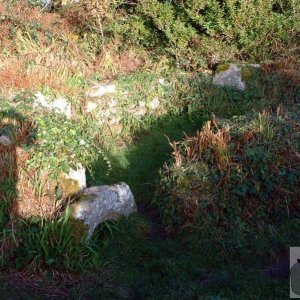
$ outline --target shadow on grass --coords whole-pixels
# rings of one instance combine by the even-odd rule
[[[10,108],[8,111],[0,111],[0,153],[1,157],[0,162],[0,196],[1,200],[0,205],[1,209],[0,216],[1,216],[0,221],[3,227],[8,221],[10,212],[17,209],[18,204],[16,201],[18,195],[16,186],[18,182],[19,166],[22,162],[21,160],[22,152],[22,146],[34,142],[30,138],[30,130],[31,122],[21,114]]]
[[[284,95],[281,93],[273,98],[274,88],[277,92],[277,85],[282,86],[282,84],[276,75],[264,76],[255,70],[255,75],[247,84],[247,89],[243,91],[238,90],[228,87],[219,88],[213,85],[210,79],[200,77],[192,78],[189,84],[190,89],[184,92],[188,94],[181,95],[179,102],[174,104],[174,110],[178,109],[182,111],[180,115],[172,113],[163,117],[160,117],[149,126],[135,133],[131,142],[124,145],[118,145],[118,139],[108,138],[107,155],[112,165],[112,170],[109,176],[105,176],[107,168],[105,164],[100,159],[93,167],[94,178],[89,176],[88,181],[90,185],[113,184],[120,181],[126,182],[131,188],[138,202],[149,202],[153,197],[154,186],[158,177],[159,170],[171,157],[171,149],[168,139],[172,142],[182,140],[185,132],[188,135],[194,135],[197,130],[201,130],[203,123],[214,115],[221,118],[229,118],[233,116],[241,115],[256,111],[261,111],[267,108],[276,107],[283,99]]]
[[[250,294],[262,298],[270,298],[272,294],[281,297],[287,294],[287,280],[277,281],[265,277],[260,270],[265,262],[254,257],[248,261],[248,257],[242,260],[232,257],[227,261],[222,261],[214,249],[205,247],[206,242],[197,236],[186,232],[180,233],[172,239],[165,239],[149,240],[141,227],[140,220],[134,217],[129,220],[124,220],[118,232],[108,241],[103,253],[109,270],[115,277],[118,284],[129,289],[134,299],[142,299],[146,298],[157,299],[195,299],[204,295],[208,298],[247,298]],[[205,111],[209,111],[219,117],[227,117],[244,114],[252,110],[260,111],[270,107],[276,107],[281,100],[281,96],[277,99],[270,98],[267,92],[254,86],[248,91],[244,92],[233,90],[228,88],[203,91],[200,86],[195,94],[196,100],[192,105],[198,113],[190,115],[186,112],[180,116],[166,116],[160,119],[151,126],[135,134],[132,142],[126,145],[118,146],[117,141],[112,141],[107,149],[108,156],[112,164],[112,172],[107,178],[105,174],[105,164],[99,160],[94,167],[94,178],[89,178],[90,185],[113,184],[119,181],[125,181],[131,188],[138,203],[150,203],[155,193],[155,185],[159,177],[159,171],[165,162],[171,159],[172,149],[168,142],[183,140],[184,132],[188,135],[194,135],[208,118],[209,113],[199,113],[199,105]],[[217,233],[207,232],[207,240],[217,239]],[[253,283],[247,290],[241,287],[249,280]],[[272,77],[268,84],[273,85]],[[197,250],[193,243],[199,245]],[[201,103],[204,98],[206,102]]]
[[[126,182],[131,188],[136,198],[137,202],[147,202],[151,201],[154,195],[155,185],[159,175],[159,171],[163,164],[170,160],[172,150],[168,140],[173,141],[181,140],[185,134],[193,134],[202,127],[203,123],[207,117],[203,115],[198,115],[190,116],[186,114],[182,116],[167,116],[159,120],[154,124],[148,128],[136,134],[131,144],[119,146],[112,144],[108,147],[108,156],[112,165],[112,170],[109,176],[105,176],[105,164],[100,160],[94,165],[94,178],[89,178],[90,185],[109,184],[113,184],[120,181]]]

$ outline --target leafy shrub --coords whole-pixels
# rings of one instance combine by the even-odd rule
[[[126,41],[127,46],[130,43],[163,50],[176,58],[178,63],[182,65],[200,66],[204,63],[215,63],[221,60],[243,59],[258,60],[263,60],[276,57],[293,55],[298,44],[300,17],[300,5],[297,1],[287,0],[231,1],[233,0],[219,1],[192,0],[184,1],[179,0],[173,1],[145,0],[129,3],[122,1],[114,1],[108,4],[104,1],[100,8],[96,7],[87,11],[86,7],[91,4],[79,4],[76,18],[75,8],[70,8],[69,16],[74,17],[72,22],[86,29],[86,24],[94,23],[90,28],[106,37]]]
[[[248,117],[242,117],[234,119],[224,127],[220,127],[216,121],[206,123],[203,130],[199,131],[195,137],[187,137],[185,141],[172,143],[173,151],[173,161],[164,167],[161,173],[161,179],[158,191],[157,203],[160,207],[165,226],[172,230],[189,225],[202,224],[218,230],[224,232],[239,228],[243,232],[252,228],[263,227],[267,224],[271,224],[299,213],[300,185],[299,151],[300,147],[298,136],[300,127],[299,110],[288,112],[278,109],[277,113],[263,113]]]
[[[30,158],[27,162],[28,168],[48,170],[57,175],[60,171],[67,172],[71,168],[82,166],[89,168],[98,157],[102,155],[106,161],[106,157],[96,143],[95,137],[95,130],[99,131],[99,127],[95,128],[91,122],[82,116],[78,115],[76,119],[69,119],[64,115],[54,112],[41,112],[37,113],[33,111],[33,102],[34,96],[30,93],[20,93],[13,99],[13,104],[3,100],[0,106],[0,116],[1,120],[7,118],[17,118],[26,120],[30,127],[27,132],[22,133],[21,129],[24,128],[23,122],[17,122],[14,127],[16,138],[16,142],[28,152]],[[17,106],[17,110],[12,107]],[[21,137],[18,135],[23,134]]]
[[[32,158],[28,163],[28,168],[40,168],[46,170],[51,170],[57,172],[61,171],[68,172],[70,167],[75,168],[81,165],[88,167],[95,161],[102,152],[96,147],[92,136],[89,131],[87,126],[82,122],[71,120],[62,115],[57,114],[41,115],[34,118],[34,126],[33,130],[35,135],[36,143],[30,146],[29,146]]]

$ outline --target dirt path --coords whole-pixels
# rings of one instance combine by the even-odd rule
[[[164,240],[170,238],[170,234],[164,229],[161,223],[159,211],[155,208],[153,208],[146,204],[142,203],[141,203],[139,204],[138,205],[138,212],[150,223],[151,227],[151,231],[147,237],[149,241],[160,240]]]

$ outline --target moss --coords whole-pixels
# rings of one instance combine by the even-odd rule
[[[66,197],[71,196],[76,194],[81,190],[77,181],[72,179],[66,178],[65,174],[61,174],[59,177],[59,179],[58,184],[63,193],[64,196]]]
[[[84,241],[87,233],[88,231],[88,227],[83,221],[76,219],[72,217],[71,216],[70,223],[72,227],[72,231],[74,235],[75,239],[78,244]]]
[[[241,67],[241,71],[242,81],[245,82],[249,81],[253,76],[254,75],[254,71],[252,67],[244,65],[244,66]]]
[[[218,73],[228,70],[230,67],[230,65],[228,64],[222,64],[218,66],[216,70],[216,73]]]

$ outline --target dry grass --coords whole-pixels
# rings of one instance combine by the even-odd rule
[[[75,95],[79,90],[72,91],[72,87],[67,85],[66,81],[75,74],[84,75],[89,74],[89,67],[93,65],[87,56],[76,42],[71,28],[64,19],[53,13],[43,13],[19,1],[9,9],[2,3],[1,9],[4,15],[9,16],[6,21],[1,23],[1,40],[2,50],[0,54],[0,87],[4,96],[23,89],[36,90],[42,85],[46,85],[60,93]],[[11,33],[11,27],[15,27],[15,31]],[[37,28],[33,27],[38,24]]]
[[[137,52],[133,49],[129,49],[121,53],[117,53],[114,45],[106,47],[95,59],[94,64],[94,72],[99,72],[103,74],[105,78],[112,77],[119,75],[128,74],[132,73],[136,71],[142,67],[147,67],[148,61],[149,63],[149,58],[147,53],[142,51]]]
[[[276,62],[269,62],[262,64],[262,70],[264,74],[278,74],[281,79],[284,85],[286,103],[293,103],[297,101],[295,98],[296,93],[296,89],[298,89],[300,85],[300,62],[299,57],[295,56],[275,61]],[[277,93],[276,88],[273,92],[275,93],[273,97],[275,98]],[[269,96],[272,97],[272,95]]]
[[[250,120],[230,122],[228,126],[221,128],[215,121],[206,123],[202,130],[193,137],[188,137],[182,142],[172,143],[174,164],[166,167],[160,188],[160,192],[166,200],[166,211],[175,209],[183,221],[182,226],[193,224],[198,220],[199,216],[215,216],[217,222],[226,226],[228,217],[233,219],[236,212],[243,222],[256,226],[260,219],[260,214],[264,214],[264,221],[271,221],[284,214],[292,214],[299,211],[298,205],[300,197],[299,178],[296,179],[299,173],[300,161],[299,147],[296,143],[300,133],[299,117],[297,112],[288,112],[279,107],[276,113],[265,112]],[[295,182],[291,184],[291,178],[295,178]]]
[[[108,45],[101,50],[99,54],[85,52],[80,43],[68,15],[63,18],[54,13],[46,13],[27,5],[22,1],[18,1],[11,7],[1,3],[0,10],[3,15],[7,16],[5,20],[0,23],[0,91],[2,95],[8,97],[15,94],[21,90],[29,90],[34,91],[39,90],[42,86],[46,86],[58,93],[70,97],[81,97],[84,93],[84,87],[79,85],[72,85],[70,79],[77,75],[91,81],[94,73],[100,74],[106,78],[113,77],[119,74],[130,73],[141,67],[148,59],[146,52],[140,51],[138,53],[131,49],[119,55],[116,45]],[[97,1],[97,15],[104,5],[110,4]],[[90,4],[86,3],[82,6],[85,13]],[[72,9],[69,13],[75,13]],[[96,13],[92,9],[91,14]],[[75,5],[75,10],[79,7]]]
[[[187,142],[185,150],[185,155],[184,159],[189,163],[192,163],[198,161],[206,151],[212,151],[212,154],[215,158],[218,169],[222,170],[228,167],[229,162],[228,151],[228,145],[230,144],[231,138],[230,132],[228,127],[222,128],[218,128],[216,132],[214,132],[213,127],[214,127],[211,121],[206,123],[201,131],[198,131],[196,137],[191,138],[187,137]],[[178,143],[174,142],[172,146],[174,150],[173,155],[175,159],[175,164],[179,167],[182,163],[183,159],[178,148]],[[214,125],[217,126],[217,125],[214,121]]]
[[[36,175],[34,169],[29,172],[25,171],[27,162],[30,157],[29,153],[19,145],[24,145],[28,144],[28,138],[32,130],[33,123],[10,118],[6,118],[1,121],[1,126],[2,128],[10,126],[10,139],[12,140],[12,144],[8,146],[0,145],[0,153],[1,157],[0,162],[0,183],[6,187],[0,194],[3,201],[10,203],[11,211],[14,215],[25,217],[37,216],[46,217],[52,216],[55,212],[56,209],[55,204],[51,198],[46,194],[40,194],[36,186],[34,179]],[[9,187],[5,184],[3,182],[10,183]]]

